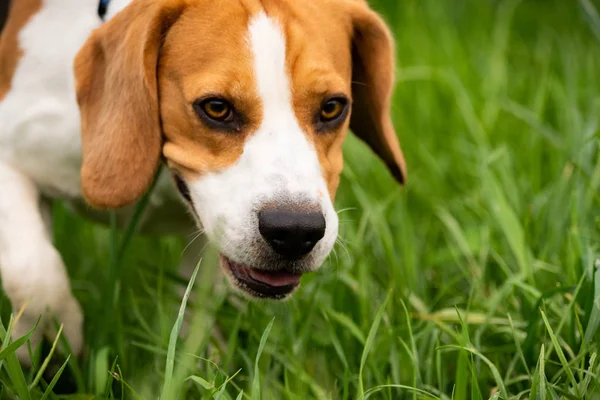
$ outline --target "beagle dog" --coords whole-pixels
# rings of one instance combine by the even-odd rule
[[[184,234],[200,228],[221,253],[221,267],[234,286],[252,297],[284,299],[297,289],[302,275],[317,270],[335,245],[339,222],[333,203],[343,165],[342,144],[349,129],[374,150],[401,184],[406,178],[405,163],[390,116],[395,57],[392,36],[384,21],[361,0],[101,0],[13,0],[0,42],[0,273],[4,290],[15,312],[22,312],[13,334],[21,336],[43,315],[40,325],[31,339],[33,347],[51,330],[49,315],[61,321],[74,353],[79,353],[83,345],[81,308],[71,291],[65,266],[51,239],[49,201],[57,198],[74,205],[80,213],[102,221],[110,208],[125,222],[134,206],[156,180],[143,223],[143,232]]]

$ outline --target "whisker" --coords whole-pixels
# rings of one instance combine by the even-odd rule
[[[195,235],[191,240],[185,247],[182,251],[181,254],[183,255],[188,248],[206,232],[203,230],[199,230],[193,235]],[[207,241],[207,244],[204,245],[201,252],[204,251],[208,243]]]
[[[362,86],[368,87],[369,85],[363,82],[353,81],[350,82],[353,84],[354,84]]]
[[[336,240],[336,244],[339,244],[346,253],[347,256],[350,260],[351,258],[351,254],[346,244],[345,245],[345,241],[342,237],[338,236],[338,237]]]
[[[198,234],[199,233],[204,231],[201,229],[197,229],[199,230],[194,231],[187,235],[188,238],[193,236],[194,238],[195,240],[195,238]]]
[[[332,253],[335,258],[335,264],[334,264],[336,268],[339,268],[340,264],[340,260],[336,250],[335,247],[332,249]]]

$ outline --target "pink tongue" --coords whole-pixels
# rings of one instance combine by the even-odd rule
[[[289,273],[280,272],[276,273],[267,273],[261,272],[256,270],[248,269],[249,275],[255,280],[269,285],[275,287],[280,287],[292,285],[297,285],[300,281],[301,275],[297,275]]]

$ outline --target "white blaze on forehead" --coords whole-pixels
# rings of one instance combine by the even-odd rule
[[[283,207],[299,203],[310,203],[323,212],[326,220],[326,235],[314,248],[314,268],[319,266],[332,249],[337,236],[338,220],[329,195],[315,148],[301,128],[293,109],[291,84],[286,66],[286,40],[281,26],[262,11],[249,22],[247,41],[252,53],[254,77],[263,112],[258,129],[250,135],[245,144],[243,153],[235,164],[221,171],[204,175],[190,185],[192,199],[201,221],[210,239],[217,244],[226,256],[239,263],[256,267],[261,249],[253,248],[263,243],[258,228],[257,212],[268,202],[271,207],[277,207],[279,200]]]
[[[293,109],[291,84],[286,63],[286,41],[282,28],[275,20],[261,12],[251,20],[249,27],[249,42],[253,54],[254,72],[257,87],[263,107],[263,115],[262,124],[254,135],[248,140],[245,150],[249,152],[256,152],[257,162],[263,162],[263,168],[267,168],[264,173],[281,178],[285,187],[277,188],[295,194],[300,191],[316,200],[317,186],[325,186],[315,148],[309,141],[306,133],[302,131]]]
[[[286,60],[286,41],[280,26],[263,12],[260,12],[251,22],[249,28],[249,36],[251,48],[254,56],[254,68],[259,92],[264,102],[265,112],[265,116],[269,116],[269,111],[275,111],[276,107],[290,105],[291,107],[291,86],[287,75]]]

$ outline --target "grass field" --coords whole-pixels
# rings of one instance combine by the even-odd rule
[[[210,249],[202,260],[188,308],[193,323],[179,339],[176,346],[172,335],[186,282],[177,277],[175,267],[186,243],[176,239],[133,238],[120,266],[111,261],[124,236],[81,220],[56,205],[55,240],[67,263],[75,294],[85,310],[87,350],[82,360],[70,359],[50,399],[67,390],[80,394],[70,398],[217,399],[557,399],[600,398],[600,131],[600,6],[591,0],[382,0],[373,4],[393,27],[397,40],[399,71],[393,113],[410,171],[407,188],[397,187],[379,161],[353,137],[346,143],[346,165],[337,202],[341,218],[341,242],[320,273],[306,277],[298,294],[286,304],[250,303],[213,280],[220,279],[214,252]],[[43,376],[33,385],[42,360],[31,370],[22,371],[6,341],[0,356],[0,398],[40,398],[64,359],[56,355]],[[10,305],[5,297],[1,304],[4,329],[9,325]]]

